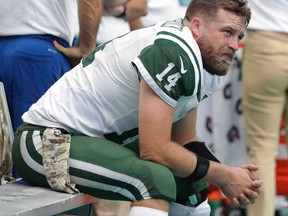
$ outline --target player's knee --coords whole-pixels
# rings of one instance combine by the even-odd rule
[[[150,197],[154,199],[163,199],[169,201],[174,201],[176,198],[176,185],[174,176],[172,172],[166,167],[162,165],[148,161],[139,160],[139,161],[134,162],[132,168],[134,175],[136,174],[137,177],[141,179],[141,180],[147,188]]]

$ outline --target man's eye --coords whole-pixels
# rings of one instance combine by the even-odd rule
[[[232,35],[232,31],[230,30],[226,30],[224,31],[226,35],[227,36],[231,36]]]

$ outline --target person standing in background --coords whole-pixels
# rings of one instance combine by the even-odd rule
[[[247,36],[244,48],[243,61],[243,99],[244,117],[246,126],[248,143],[249,155],[251,162],[259,166],[258,174],[264,183],[262,189],[261,195],[254,205],[248,206],[247,211],[248,216],[273,216],[275,213],[275,200],[276,192],[275,169],[276,159],[279,143],[279,132],[280,124],[284,111],[286,129],[288,125],[287,87],[288,89],[288,22],[287,18],[288,5],[288,1],[284,0],[277,0],[273,1],[267,0],[249,0],[252,12],[252,18],[247,30]]]
[[[10,0],[0,5],[0,81],[4,84],[9,110],[14,132],[22,122],[21,115],[35,102],[43,95],[46,90],[66,72],[81,61],[79,60],[87,55],[95,48],[97,31],[102,13],[102,0],[39,0]],[[78,28],[79,26],[79,39],[77,45],[71,47]]]
[[[119,36],[127,33],[132,30],[135,30],[136,28],[131,29],[130,23],[138,19],[143,16],[146,16],[148,12],[147,0],[128,0],[127,2],[122,0],[116,0],[113,4],[117,6],[110,6],[105,5],[105,0],[104,3],[104,11],[101,20],[98,33],[97,34],[97,45],[101,44]],[[114,14],[118,12],[119,14]],[[108,1],[111,4],[112,3]]]
[[[179,17],[183,17],[185,14],[187,7],[189,4],[191,0],[148,0],[148,7],[149,13],[147,16],[141,17],[141,22],[142,22],[144,26],[149,26],[151,25],[161,21],[175,19]]]
[[[191,1],[192,0],[148,0],[148,14],[145,16],[143,16],[130,22],[130,25],[131,29],[138,29],[142,27],[146,27],[154,24],[158,22],[167,20],[171,20],[175,19],[179,17],[183,17],[185,14],[187,7]]]

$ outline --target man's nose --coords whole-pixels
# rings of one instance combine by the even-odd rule
[[[234,37],[230,39],[232,40],[229,41],[229,48],[230,48],[235,51],[237,51],[239,47],[239,42],[238,37]]]

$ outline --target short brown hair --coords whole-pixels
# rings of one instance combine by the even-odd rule
[[[247,0],[192,0],[187,9],[186,12],[185,18],[189,20],[189,21],[193,19],[192,18],[196,16],[201,15],[206,18],[207,18],[207,20],[215,18],[216,15],[219,9],[222,9],[236,14],[242,17],[245,17],[247,27],[249,23],[251,18],[251,10],[248,4]]]

